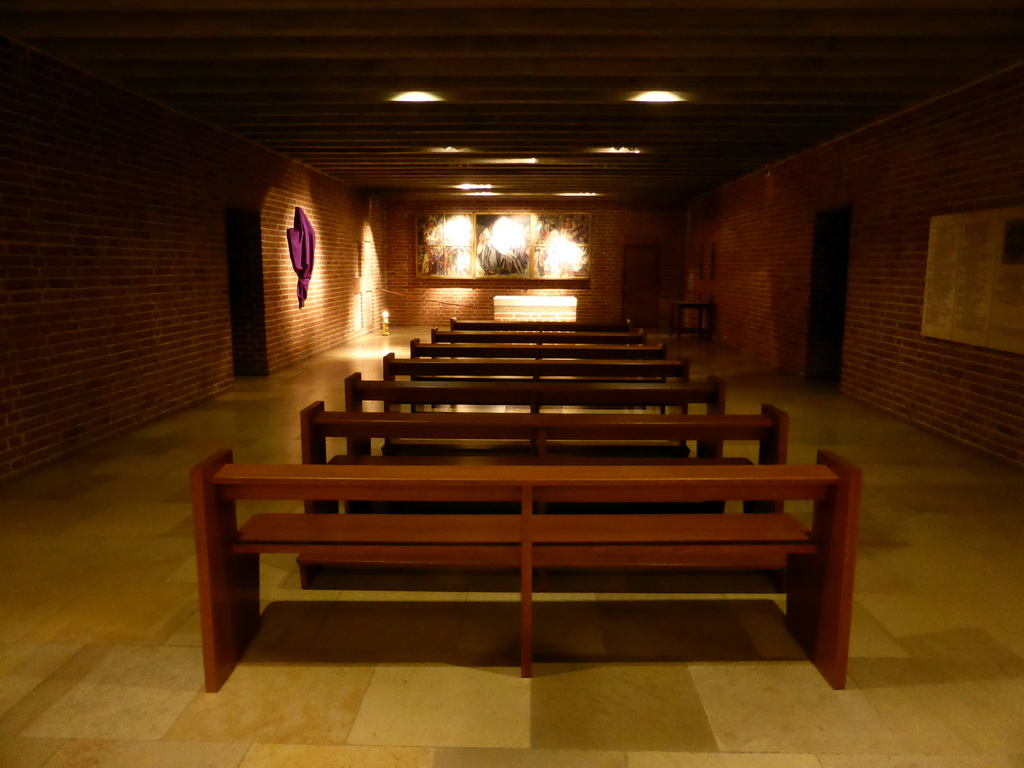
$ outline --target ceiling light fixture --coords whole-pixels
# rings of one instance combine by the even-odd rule
[[[464,183],[456,186],[457,189],[465,190],[484,189],[491,189],[493,185],[489,184],[484,184]]]
[[[560,193],[556,193],[556,196],[575,197],[587,197],[598,196],[602,193],[592,192],[564,192]]]
[[[477,163],[486,164],[537,164],[538,159],[534,157],[532,158],[497,158],[481,159],[476,161]]]
[[[390,97],[390,101],[407,102],[425,102],[442,101],[441,97],[435,94],[421,91],[409,91],[397,94]]]
[[[678,93],[666,91],[647,91],[640,92],[630,96],[630,101],[661,103],[684,101],[684,97]]]
[[[470,151],[462,147],[447,146],[445,147],[432,147],[427,149],[426,152],[437,153],[462,153]]]

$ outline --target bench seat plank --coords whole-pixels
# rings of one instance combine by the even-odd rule
[[[517,543],[521,537],[519,515],[377,515],[314,515],[283,513],[258,513],[239,528],[237,541],[242,544],[256,544],[266,542],[301,544],[331,542],[344,543],[442,543],[451,544],[474,543]]]
[[[696,544],[650,545],[632,545],[538,546],[533,549],[535,567],[553,569],[566,568],[595,570],[614,569],[652,570],[676,568],[780,570],[786,568],[787,556],[797,553],[813,553],[813,545],[780,545],[766,542],[762,544],[749,544],[729,543],[712,546]]]
[[[309,560],[310,564],[321,565],[363,567],[369,566],[422,567],[518,569],[521,561],[521,549],[517,546],[484,545],[362,544],[331,544],[305,545],[299,548],[292,544],[253,543],[236,545],[232,551],[236,553],[277,554],[299,554],[299,561]]]
[[[658,543],[742,543],[747,544],[788,542],[798,546],[810,544],[809,534],[797,519],[787,514],[752,516],[740,514],[647,515],[585,514],[546,514],[533,516],[532,522],[532,540],[538,544],[574,542],[579,544],[602,543],[606,544],[647,542]]]

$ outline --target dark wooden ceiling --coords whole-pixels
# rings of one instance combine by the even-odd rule
[[[444,194],[460,183],[491,184],[492,193],[544,195],[586,192],[633,199],[683,199],[1024,60],[1024,0],[696,0],[615,2],[588,0],[0,0],[0,33],[365,189],[396,198]],[[628,101],[630,94],[649,89],[679,91],[687,100],[653,105]],[[411,90],[434,92],[445,100],[431,103],[396,103],[389,96]],[[623,147],[641,151],[613,153],[594,150]]]

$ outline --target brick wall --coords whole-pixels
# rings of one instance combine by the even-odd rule
[[[716,338],[801,375],[807,370],[807,324],[813,225],[817,211],[851,206],[852,212],[842,383],[843,393],[1014,463],[1024,466],[1024,357],[921,336],[920,332],[930,216],[1024,204],[1024,65],[790,159],[693,201],[687,260],[690,286],[715,296],[717,307]],[[713,243],[716,253],[716,279],[698,277],[701,247],[707,254]]]
[[[225,228],[227,208],[255,212],[262,221],[268,367],[273,369],[341,342],[356,332],[352,307],[355,293],[378,294],[380,273],[375,248],[383,249],[383,216],[378,205],[360,201],[351,189],[222,132],[218,132],[4,39],[0,43],[0,227],[0,480],[231,388],[232,352]],[[304,205],[323,242],[306,309],[298,310],[284,236],[295,205]],[[356,243],[370,243],[361,276],[355,278]]]
[[[563,212],[586,211],[591,213],[592,236],[590,260],[590,279],[581,281],[547,281],[504,279],[482,280],[445,280],[417,277],[415,261],[415,228],[417,216],[429,213],[457,213],[483,210],[478,197],[470,202],[439,198],[436,202],[392,203],[388,206],[387,225],[389,247],[386,278],[388,307],[393,325],[439,325],[454,316],[466,319],[489,319],[493,317],[493,296],[498,295],[572,295],[578,297],[577,318],[581,321],[616,321],[622,318],[622,267],[623,247],[627,245],[652,245],[660,247],[661,292],[659,298],[659,325],[668,328],[671,302],[682,294],[685,277],[682,259],[685,241],[684,219],[676,206],[630,206],[587,199],[566,204],[498,198],[488,204],[486,210]]]
[[[338,194],[339,185],[325,178],[306,173],[269,189],[263,202],[262,231],[268,372],[278,371],[367,330],[360,326],[361,295],[365,294],[377,301],[382,271],[378,251],[385,252],[382,222],[371,223],[370,209],[381,207],[374,201],[364,201],[351,194]],[[303,209],[316,233],[314,270],[305,303],[299,308],[296,292],[297,279],[289,255],[286,231],[293,226],[296,206]],[[360,250],[367,253],[360,264]]]

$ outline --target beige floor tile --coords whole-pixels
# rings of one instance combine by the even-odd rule
[[[874,615],[855,600],[853,608],[852,624],[850,642],[850,657],[905,657],[909,655],[908,650],[876,619]]]
[[[695,600],[680,599],[657,601],[601,600],[601,616],[608,653],[614,658],[650,660],[661,659],[685,662],[730,659],[757,659],[758,654],[737,613],[732,600]],[[778,612],[777,619],[781,627],[782,614]]]
[[[854,690],[833,691],[809,662],[764,662],[755,664],[739,663],[692,665],[691,671],[717,741],[723,751],[811,754],[825,752],[850,753],[894,752],[898,742],[883,718],[878,715],[862,692]]]
[[[39,624],[25,635],[24,640],[42,643],[94,643],[117,644],[161,643],[195,610],[197,599],[194,588],[186,584],[145,584],[129,580],[121,584],[95,587]]]
[[[622,752],[593,750],[544,750],[540,749],[520,750],[496,749],[438,749],[433,768],[627,768],[626,755]]]
[[[772,599],[731,598],[728,603],[735,614],[735,620],[745,633],[748,640],[758,658],[778,660],[791,659],[805,659],[805,654],[786,627],[784,611],[785,597],[780,595]]]
[[[37,686],[40,680],[27,677],[0,677],[0,714],[4,713],[12,707],[27,694]]]
[[[32,501],[28,500],[3,499],[4,523],[0,534],[0,538],[20,536],[32,536],[49,537],[52,542],[56,536],[64,536],[82,520],[95,512],[95,505],[82,503],[73,504],[63,500]]]
[[[921,737],[916,747],[902,751],[967,754],[978,752],[1000,754],[1024,754],[1024,680],[1019,673],[1011,677],[997,660],[964,658],[956,659],[933,658],[901,660],[857,660],[851,675],[875,709],[885,717],[891,728]]]
[[[37,739],[4,737],[0,736],[0,764],[6,768],[41,768],[64,742],[58,739]]]
[[[705,751],[718,748],[686,665],[619,664],[601,664],[593,666],[571,665],[539,665],[532,681],[532,746],[542,749],[655,750]]]
[[[82,676],[82,681],[106,685],[119,685],[192,692],[198,692],[203,684],[203,666],[201,649],[161,646],[115,646]]]
[[[248,748],[248,744],[216,744],[164,741],[115,741],[90,739],[66,742],[44,768],[186,768],[237,768]]]
[[[6,710],[0,713],[0,738],[17,736],[21,735],[31,723],[56,702],[68,693],[76,683],[72,680],[58,679],[51,677],[36,685]]]
[[[10,643],[20,641],[49,619],[76,602],[80,594],[92,588],[91,582],[85,579],[69,584],[34,579],[11,585],[0,586],[0,616],[4,617],[0,625],[0,642]]]
[[[67,533],[72,536],[162,536],[170,534],[192,518],[191,504],[148,502],[114,502],[103,506],[70,528]],[[191,535],[189,529],[184,535]]]
[[[270,744],[254,744],[238,768],[337,768],[436,768],[434,761],[434,750],[430,748],[404,747],[336,746],[317,746]]]
[[[107,654],[108,649],[102,646],[30,645],[5,645],[3,649],[6,672],[0,678],[0,734],[18,735],[35,719],[64,695]]]
[[[241,664],[236,668],[220,692],[213,694],[201,693],[191,702],[165,736],[169,739],[186,741],[255,742],[307,744],[345,744],[372,673],[372,667],[329,665],[318,666]]]
[[[53,567],[63,567],[68,560],[77,558],[92,546],[93,542],[79,537],[42,535],[11,535],[0,536],[0,561],[4,566],[4,576],[2,586],[6,591],[16,587],[20,589],[32,589],[35,581],[47,577]],[[82,588],[80,579],[68,583],[67,588],[71,593]],[[92,578],[93,571],[87,571]]]
[[[630,754],[628,768],[822,768],[818,758],[813,755],[789,754],[745,754],[729,753],[681,754],[641,752]]]
[[[81,574],[89,573],[91,582],[115,585],[145,582],[154,583],[163,582],[194,554],[195,547],[193,539],[150,536],[79,536],[72,539],[86,543],[84,547],[59,559],[51,559],[40,572],[41,578],[71,584],[81,579]]]
[[[198,609],[192,612],[164,641],[164,645],[201,647],[201,623]]]
[[[399,659],[403,652],[451,654],[457,650],[464,613],[464,600],[459,599],[452,601],[338,601],[325,605],[324,619],[309,643],[314,650],[349,650],[381,654],[396,654]]]
[[[1015,627],[1008,623],[1013,617],[990,610],[986,600],[979,601],[960,596],[949,595],[896,593],[892,594],[861,594],[857,600],[900,645],[915,656],[944,656],[1006,659],[1017,656],[1017,649],[1007,646],[1002,639],[1008,635],[1016,635]]]
[[[10,676],[45,678],[67,663],[76,654],[81,650],[81,646],[73,644],[50,644],[0,643],[0,678]]]
[[[600,610],[593,595],[537,595],[533,612],[534,639],[533,648],[535,660],[578,660],[604,657],[605,649],[602,634]],[[518,663],[520,636],[520,608],[517,596],[503,596],[496,600],[478,599],[466,603],[459,645],[459,651],[480,654],[509,663]]]
[[[846,755],[823,755],[819,757],[821,768],[1021,768],[1024,764],[1024,755],[967,755],[943,756],[926,753],[919,754],[854,756]]]
[[[449,667],[434,665],[383,665],[377,668],[349,738],[349,743],[371,745],[403,744],[413,746],[456,747],[524,748],[530,745],[530,681],[519,677],[518,669]]]
[[[173,722],[195,696],[194,692],[179,690],[79,682],[37,718],[21,735],[38,738],[96,739],[133,739],[148,740],[162,738]]]

